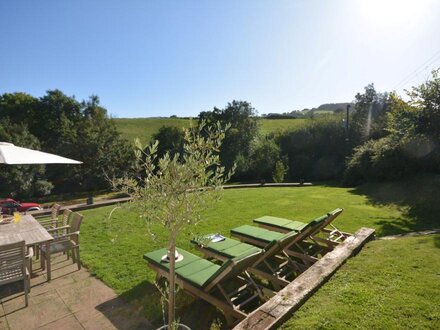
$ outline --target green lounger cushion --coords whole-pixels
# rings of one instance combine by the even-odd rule
[[[176,274],[181,277],[197,286],[202,287],[209,283],[211,277],[222,267],[216,264],[197,256],[186,251],[178,248],[178,252],[183,255],[183,260],[176,262]],[[144,254],[144,259],[151,263],[153,263],[164,270],[169,271],[169,263],[162,261],[162,257],[167,253],[167,249],[163,248],[158,250]]]
[[[209,242],[204,244],[203,248],[224,256],[228,258],[235,258],[244,255],[251,255],[262,250],[250,244],[243,243],[239,241],[225,237],[224,240],[217,242]],[[193,243],[198,244],[200,243],[196,240],[192,240]]]
[[[268,243],[275,240],[278,240],[284,236],[285,234],[273,231],[268,230],[263,228],[247,225],[242,225],[244,226],[237,227],[231,230],[231,232],[233,235],[235,234],[248,237],[259,240],[263,242]]]
[[[183,256],[183,260],[176,262],[176,272],[177,276],[199,287],[204,288],[206,287],[215,280],[226,280],[239,274],[253,263],[261,254],[264,251],[260,249],[255,253],[250,255],[245,255],[235,258],[229,259],[220,266],[207,260],[190,253],[177,247],[178,252]],[[162,261],[162,256],[166,255],[167,249],[163,248],[152,252],[144,254],[144,259],[166,271],[169,271],[169,263]]]
[[[265,225],[269,225],[274,227],[278,227],[282,229],[291,230],[295,230],[299,231],[303,229],[308,224],[298,221],[294,221],[282,218],[270,216],[264,216],[253,220],[255,223]]]

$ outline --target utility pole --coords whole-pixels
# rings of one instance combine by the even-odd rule
[[[345,122],[346,126],[345,124],[346,132],[346,141],[348,146],[349,140],[349,112],[350,106],[348,103],[346,110],[346,120]]]

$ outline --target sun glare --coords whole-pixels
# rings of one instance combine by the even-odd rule
[[[359,8],[365,18],[369,20],[376,25],[379,25],[383,27],[393,27],[417,22],[420,18],[422,14],[429,4],[429,0],[359,0]]]

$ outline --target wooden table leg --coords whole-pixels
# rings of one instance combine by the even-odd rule
[[[50,241],[49,241],[45,243],[46,250],[46,254],[47,272],[47,280],[50,281],[51,279],[51,263],[50,246]]]

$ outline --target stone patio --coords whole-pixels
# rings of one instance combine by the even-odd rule
[[[39,269],[38,263],[34,262],[33,276],[31,280],[31,291],[29,297],[29,306],[25,308],[24,295],[22,288],[22,283],[18,282],[14,285],[5,285],[0,287],[0,329],[125,329],[154,329],[150,322],[144,318],[130,305],[121,299],[115,292],[100,281],[90,275],[86,269],[78,270],[71,260],[66,260],[66,255],[60,255],[52,258],[52,282],[47,282],[45,273]]]

